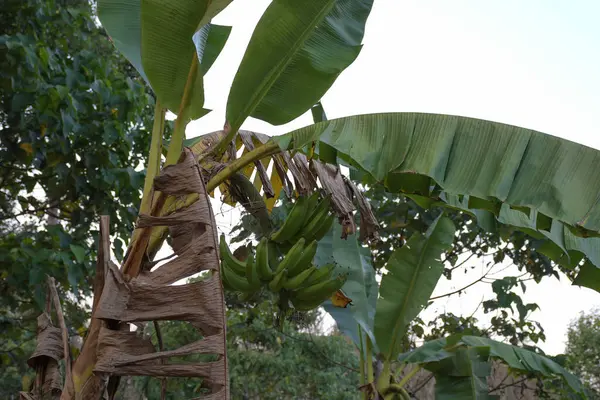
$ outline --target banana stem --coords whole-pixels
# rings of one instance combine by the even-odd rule
[[[150,211],[152,203],[152,197],[153,181],[157,174],[160,168],[160,159],[162,147],[162,136],[164,127],[165,109],[162,108],[158,99],[157,98],[154,114],[154,120],[149,155],[149,159],[147,167],[142,199],[139,212],[147,214]]]
[[[195,81],[198,68],[198,59],[196,54],[194,52],[191,64],[187,79],[176,120],[174,129],[167,153],[166,160],[166,165],[171,165],[176,163],[180,156],[185,138],[185,129],[187,125],[190,108],[190,104],[192,88]]]
[[[384,361],[382,370],[380,374],[376,383],[376,387],[379,393],[386,393],[389,386],[390,386],[391,368],[391,363],[388,359],[384,360]]]
[[[180,105],[179,110],[175,124],[175,128],[169,146],[167,153],[165,165],[171,165],[176,163],[181,154],[189,112],[190,101],[193,84],[195,80],[198,67],[198,61],[197,56],[194,51],[191,64]],[[141,263],[151,235],[152,227],[139,230],[134,230],[131,241],[127,251],[127,256],[123,264],[122,269],[123,274],[133,278],[138,275],[141,268]],[[158,209],[162,209],[165,201],[165,197],[161,193],[152,205],[152,210]]]
[[[362,329],[359,324],[358,329],[358,334],[360,345],[359,352],[360,362],[359,367],[360,365],[360,385],[363,386],[366,384],[365,365],[365,359],[363,341],[362,333]],[[368,400],[368,394],[365,392],[362,393],[363,400]]]
[[[275,142],[270,141],[262,145],[234,160],[208,181],[206,189],[209,193],[234,174],[249,164],[255,161],[279,152],[280,148]],[[154,228],[148,244],[147,253],[151,260],[161,246],[166,237],[167,232],[167,228],[161,226]],[[153,207],[152,215],[165,215],[167,210],[171,210],[174,204],[174,198],[167,198],[161,193],[156,200],[163,199],[163,206],[159,208]],[[198,199],[198,195],[187,196],[181,208],[189,206]]]
[[[281,151],[277,143],[271,140],[266,143],[245,154],[238,159],[234,160],[213,177],[207,184],[206,188],[207,192],[211,192],[213,190],[235,173],[243,168],[247,165],[253,162],[277,153]]]
[[[414,369],[410,371],[407,375],[403,377],[401,381],[397,384],[402,387],[406,385],[410,380],[411,379],[420,371],[422,367],[419,365],[417,365]]]
[[[367,383],[372,383],[374,379],[374,375],[372,357],[372,344],[369,336],[367,334],[366,337],[366,357],[365,355],[366,361],[367,379]]]
[[[150,148],[142,199],[140,205],[139,213],[149,214],[151,210],[154,195],[153,186],[153,182],[160,169],[160,160],[162,149],[162,137],[164,129],[164,120],[166,110],[162,108],[159,100],[157,99],[155,104],[154,117]],[[134,230],[131,239],[125,258],[125,264],[132,249],[134,244],[138,242],[140,238],[140,230]]]

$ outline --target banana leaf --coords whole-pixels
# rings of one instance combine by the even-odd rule
[[[229,34],[231,28],[209,24],[210,20],[232,1],[190,0],[98,0],[98,14],[101,21],[115,45],[132,64],[150,85],[161,102],[170,110],[177,114],[184,91],[193,58],[197,56],[201,65],[192,77],[193,81],[190,103],[190,118],[194,119],[206,114],[208,110],[203,109],[204,99],[203,81],[202,77],[222,49]],[[206,60],[202,66],[205,53]]]
[[[357,235],[352,235],[345,239],[341,239],[342,231],[341,225],[335,223],[330,231],[319,243],[315,259],[315,264],[321,266],[333,262],[337,264],[336,272],[347,274],[347,280],[342,289],[345,295],[352,299],[352,303],[345,308],[335,307],[329,299],[323,305],[324,309],[334,318],[339,330],[352,339],[356,345],[360,346],[358,335],[358,325],[371,337],[372,342],[375,338],[373,330],[378,287],[375,277],[375,273],[371,261],[371,255],[368,249],[361,246],[357,239]]]
[[[228,99],[226,115],[233,131],[237,130],[249,115],[277,125],[289,122],[310,109],[325,93],[343,70],[355,60],[361,49],[366,21],[374,0],[274,0],[259,20],[233,82]]]
[[[444,359],[438,363],[436,370],[434,374],[436,380],[435,387],[435,396],[436,400],[484,400],[499,399],[499,396],[491,395],[488,392],[487,377],[491,375],[492,365],[489,359],[489,350],[476,348],[461,348],[456,351],[451,358]]]
[[[600,268],[595,267],[594,265],[589,262],[585,262],[580,271],[573,282],[573,284],[589,288],[598,292],[600,292]]]
[[[375,181],[384,183],[389,190],[415,194],[422,198],[433,197],[437,203],[472,212],[475,216],[488,218],[483,226],[495,229],[488,217],[493,216],[500,223],[509,224],[552,242],[568,258],[573,254],[581,253],[596,266],[600,268],[600,238],[596,237],[600,228],[600,157],[600,151],[563,139],[531,130],[494,122],[455,116],[418,113],[383,113],[353,116],[320,122],[274,138],[282,149],[301,149],[316,142],[317,148],[322,142],[336,150],[338,158],[363,171]],[[443,195],[436,195],[430,188],[439,188]]]
[[[443,271],[442,253],[451,246],[454,238],[455,228],[451,220],[441,214],[424,235],[417,233],[413,234],[406,244],[392,253],[385,267],[388,271],[381,279],[374,323],[375,337],[379,350],[383,355],[385,360],[392,360],[401,352],[401,338],[404,334],[408,325],[420,312],[429,299]]]
[[[561,377],[575,394],[579,398],[584,398],[584,387],[578,379],[558,364],[548,358],[534,352],[483,337],[454,335],[449,337],[428,342],[415,350],[402,354],[398,358],[399,362],[419,364],[436,375],[436,380],[441,379],[442,388],[457,396],[445,398],[452,398],[477,399],[486,397],[469,397],[465,394],[476,389],[475,386],[479,387],[479,383],[473,382],[467,384],[464,378],[468,378],[472,380],[482,378],[482,373],[485,367],[476,363],[487,363],[492,359],[497,359],[504,363],[514,371],[524,373],[533,373],[548,377]],[[469,373],[469,368],[473,369],[474,373]],[[441,389],[436,389],[436,393],[440,393]]]

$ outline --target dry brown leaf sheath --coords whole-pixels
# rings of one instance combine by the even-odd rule
[[[20,392],[21,399],[31,400],[46,399],[59,399],[62,389],[62,380],[59,370],[58,363],[63,357],[63,348],[61,336],[61,329],[52,324],[49,314],[43,313],[38,318],[37,343],[35,351],[28,360],[28,365],[32,368],[36,370],[36,379],[30,392]]]
[[[157,351],[150,339],[142,336],[138,333],[101,327],[99,334],[95,373],[105,373],[113,375],[143,375],[167,377],[197,377],[203,379],[203,386],[211,391],[201,399],[229,399],[225,337],[225,313],[223,292],[219,271],[219,260],[216,225],[201,173],[191,150],[185,148],[185,155],[178,164],[165,167],[154,183],[154,189],[169,195],[185,196],[196,192],[200,198],[193,204],[170,215],[162,217],[140,215],[138,228],[154,226],[169,226],[175,258],[151,271],[144,271],[138,276],[127,281],[119,270],[112,265],[109,269],[100,301],[94,316],[106,321],[137,322],[168,320],[187,321],[201,332],[203,339],[170,351]],[[170,362],[170,358],[193,354],[216,354],[216,361],[202,363]],[[170,284],[187,278],[205,269],[213,272],[210,277],[201,281],[172,286]]]
[[[323,163],[317,160],[312,160],[312,166],[324,189],[327,193],[331,195],[332,205],[342,227],[342,238],[347,238],[347,236],[354,234],[356,230],[356,225],[354,221],[353,213],[355,209],[351,199],[353,195],[348,193],[348,190],[342,175],[338,167]],[[295,157],[301,156],[297,154]]]
[[[266,197],[271,198],[275,196],[274,191],[267,173],[266,169],[260,160],[254,161],[259,177],[262,183],[264,192]],[[240,131],[239,135],[244,145],[248,151],[254,150],[255,147],[253,141],[253,133],[248,131]]]

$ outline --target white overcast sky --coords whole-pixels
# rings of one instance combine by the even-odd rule
[[[322,100],[329,118],[373,112],[406,111],[452,114],[474,117],[512,124],[545,132],[599,149],[600,103],[600,25],[596,22],[600,11],[600,2],[593,0],[507,0],[494,2],[449,0],[376,0],[367,25],[363,49],[358,59],[340,77]],[[234,26],[229,41],[205,79],[206,107],[215,111],[188,127],[187,136],[191,137],[219,129],[223,126],[228,90],[255,25],[269,2],[264,0],[236,0],[215,19],[215,23]],[[570,286],[564,277],[560,280],[546,277],[539,285],[529,284],[524,299],[537,302],[542,309],[531,316],[546,328],[547,342],[540,347],[551,354],[563,351],[567,323],[579,313],[600,305],[600,294],[587,289]],[[443,310],[465,315],[473,313],[484,296],[490,298],[491,288],[483,283],[474,286],[464,295],[438,301],[423,314],[430,319]],[[312,123],[308,114],[289,124],[277,127],[252,119],[248,120],[242,128],[274,135]],[[442,294],[478,278],[475,271],[451,282],[441,281],[434,294]],[[237,218],[232,212],[219,217],[220,228],[226,229]],[[477,311],[476,315],[485,322],[490,316]],[[496,277],[517,273],[508,269]],[[482,267],[479,262],[472,265],[479,271]]]

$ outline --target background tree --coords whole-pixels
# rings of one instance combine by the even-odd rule
[[[596,309],[581,315],[570,324],[567,335],[566,356],[566,366],[583,379],[590,390],[590,397],[596,399],[600,399],[600,310]]]
[[[553,262],[545,255],[537,251],[537,247],[542,245],[543,241],[538,240],[521,231],[504,226],[502,231],[489,232],[481,228],[473,217],[467,213],[451,209],[445,211],[457,227],[457,237],[452,246],[445,256],[447,264],[443,275],[448,279],[452,279],[453,274],[461,273],[473,276],[472,282],[466,287],[439,296],[432,300],[449,296],[459,296],[471,286],[480,282],[490,284],[494,298],[482,302],[483,310],[487,313],[495,313],[489,326],[475,328],[475,319],[471,317],[456,316],[451,313],[439,315],[435,321],[416,320],[412,328],[413,338],[429,340],[469,329],[477,329],[479,333],[509,341],[512,345],[523,345],[537,347],[536,344],[545,340],[543,327],[537,322],[530,320],[530,313],[540,307],[534,303],[525,304],[514,289],[519,287],[523,288],[526,281],[538,283],[545,277],[557,276],[556,268],[572,277],[573,272]],[[375,268],[379,271],[385,264],[394,250],[403,246],[415,232],[424,233],[443,210],[439,208],[427,209],[422,207],[409,197],[390,193],[381,185],[365,184],[365,196],[370,202],[375,215],[381,226],[379,233],[380,240],[371,247]],[[521,273],[519,276],[506,276],[502,278],[490,278],[497,271],[501,271],[506,263],[516,266]],[[477,276],[471,266],[479,259],[484,257],[487,259],[487,274]],[[360,184],[364,181],[354,173],[355,183]],[[431,333],[425,335],[426,326],[431,328]]]
[[[0,349],[3,364],[0,388],[0,398],[11,398],[21,389],[21,377],[30,372],[24,362],[33,349],[37,319],[44,302],[46,273],[55,277],[73,336],[84,335],[89,309],[85,300],[90,296],[97,236],[97,221],[100,214],[110,214],[115,240],[115,255],[122,257],[121,239],[126,241],[136,217],[144,175],[142,162],[147,152],[154,100],[135,70],[112,46],[103,30],[97,26],[88,0],[3,1],[0,28],[0,292],[0,335],[3,339]]]

